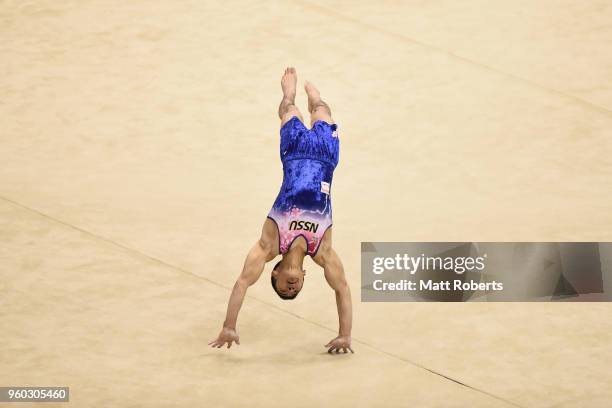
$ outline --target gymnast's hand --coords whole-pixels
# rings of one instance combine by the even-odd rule
[[[349,349],[351,353],[355,353],[351,347],[351,336],[337,336],[324,346],[324,347],[328,348],[328,353],[334,353],[339,354],[341,349],[346,355]]]
[[[215,348],[221,348],[226,342],[228,350],[234,341],[235,341],[237,345],[240,345],[239,336],[236,330],[234,329],[224,327],[221,331],[217,338],[208,343],[211,347]]]

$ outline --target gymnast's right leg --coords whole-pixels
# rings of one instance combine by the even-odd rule
[[[289,66],[285,71],[285,72],[281,80],[281,85],[283,93],[283,97],[279,105],[278,114],[281,120],[281,127],[294,116],[297,116],[299,120],[303,122],[303,118],[299,110],[295,104],[297,77],[295,68]]]

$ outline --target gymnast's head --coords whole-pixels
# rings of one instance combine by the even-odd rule
[[[305,270],[287,265],[281,259],[274,267],[271,274],[271,283],[273,288],[280,298],[287,300],[295,299],[303,287],[304,282]]]

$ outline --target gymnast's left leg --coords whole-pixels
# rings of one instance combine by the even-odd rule
[[[311,128],[317,120],[321,120],[326,122],[331,125],[334,124],[331,114],[331,110],[328,104],[321,99],[319,90],[310,82],[306,80],[304,88],[308,96],[308,109],[311,116]]]

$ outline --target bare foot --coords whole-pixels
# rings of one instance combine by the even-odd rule
[[[306,80],[304,87],[306,92],[308,96],[308,111],[311,113],[317,103],[321,101],[320,94],[319,90],[310,82]]]
[[[287,67],[285,71],[283,76],[281,80],[281,85],[284,97],[292,101],[295,101],[296,92],[297,76],[295,68],[291,67]]]

